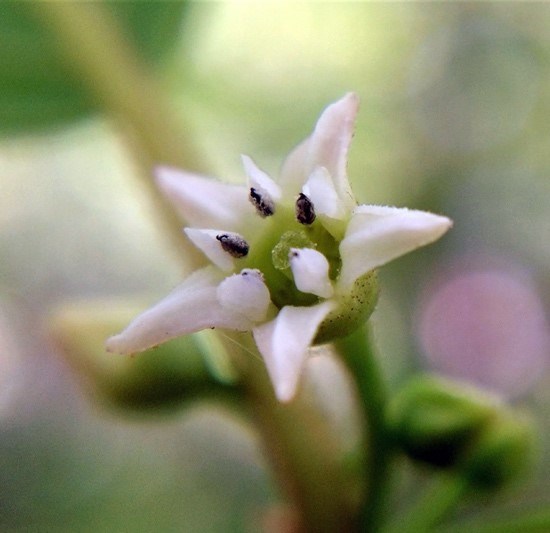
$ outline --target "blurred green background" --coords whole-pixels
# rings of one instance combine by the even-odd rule
[[[360,203],[399,205],[442,213],[454,219],[455,227],[442,241],[381,270],[382,297],[372,321],[382,364],[393,388],[420,367],[479,384],[533,413],[540,430],[540,465],[525,487],[463,506],[458,516],[497,516],[550,500],[550,347],[548,321],[550,301],[550,65],[550,3],[201,3],[123,2],[108,4],[144,62],[167,93],[172,111],[186,135],[187,166],[235,183],[243,179],[239,154],[247,153],[275,177],[286,153],[309,133],[322,109],[351,89],[359,94],[362,103],[349,162],[349,177]],[[278,497],[262,457],[258,435],[242,420],[210,402],[169,413],[127,417],[96,404],[53,340],[47,319],[52,310],[68,301],[132,295],[154,302],[182,279],[174,250],[154,219],[154,209],[135,177],[140,171],[119,124],[101,112],[92,92],[60,62],[54,35],[43,29],[31,11],[7,2],[0,6],[0,527],[4,531],[257,531],[276,516]],[[347,425],[349,398],[335,368],[326,362],[312,366],[307,382],[333,391],[324,408],[335,424]],[[427,473],[404,466],[397,501],[406,502]]]

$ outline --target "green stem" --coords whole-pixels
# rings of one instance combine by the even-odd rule
[[[157,188],[151,178],[153,165],[168,164],[181,168],[191,168],[193,161],[197,161],[186,131],[180,127],[163,88],[155,80],[147,65],[142,62],[127,40],[117,21],[107,8],[99,2],[54,2],[37,2],[33,4],[37,16],[52,33],[66,68],[83,81],[92,98],[122,126],[136,159],[143,166],[142,182],[155,205],[155,211],[163,214],[162,221],[168,234],[178,248],[184,248],[185,261],[190,268],[199,264],[200,254],[182,238],[181,229],[182,223]]]
[[[299,393],[291,403],[283,404],[274,397],[273,387],[260,356],[250,334],[231,333],[221,338],[239,369],[242,379],[242,385],[258,427],[262,433],[264,446],[279,483],[298,519],[300,530],[318,533],[352,530],[354,499],[356,488],[346,475],[342,457],[338,452],[338,447],[330,427],[315,405],[308,401]]]
[[[455,507],[458,502],[465,494],[469,487],[467,480],[460,476],[452,474],[444,474],[429,488],[419,501],[404,515],[384,529],[382,533],[423,533],[431,531]]]
[[[376,531],[380,524],[384,508],[389,482],[389,470],[391,454],[391,446],[388,439],[385,424],[386,392],[379,367],[369,341],[367,326],[360,328],[350,335],[338,341],[336,345],[355,382],[365,419],[366,443],[366,495],[360,518],[361,527],[362,531]]]

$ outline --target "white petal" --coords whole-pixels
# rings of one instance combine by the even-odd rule
[[[347,161],[349,146],[353,136],[355,121],[359,105],[359,99],[355,93],[348,93],[343,98],[327,107],[320,117],[310,140],[309,155],[307,166],[308,173],[318,166],[324,166],[332,178],[339,197],[345,204],[351,208],[355,207],[355,201],[347,177]]]
[[[342,218],[345,214],[345,209],[340,200],[331,178],[326,168],[322,167],[317,167],[310,175],[303,187],[302,192],[311,200],[314,205],[316,214],[324,214],[333,218]]]
[[[240,273],[229,277],[222,281],[217,289],[217,296],[219,301],[222,306],[228,309],[232,309],[254,322],[260,322],[265,320],[270,303],[270,294],[260,271],[255,269],[244,269]]]
[[[357,95],[353,93],[347,93],[343,98],[327,107],[321,115],[311,136],[298,145],[289,155],[283,165],[279,182],[284,191],[294,188],[293,194],[299,191],[314,169],[320,166],[326,168],[334,183],[335,189],[340,199],[347,208],[351,210],[355,207],[355,200],[348,181],[346,171],[348,150],[352,139],[359,102]]]
[[[296,196],[300,191],[304,183],[308,176],[308,172],[306,166],[308,159],[311,136],[303,141],[292,150],[283,163],[278,181],[286,196]]]
[[[303,187],[302,192],[310,199],[313,204],[316,214],[320,219],[323,225],[337,240],[342,240],[344,233],[348,211],[343,203],[340,199],[328,171],[323,167],[317,167],[310,175]]]
[[[188,279],[165,298],[133,320],[124,331],[119,334],[109,338],[106,343],[106,350],[121,354],[130,354],[148,349],[176,337],[208,328],[218,327],[242,331],[251,330],[254,324],[241,314],[236,313],[220,304],[217,297],[217,283],[224,277],[222,273],[211,267],[207,267],[192,274]]]
[[[248,199],[248,191],[246,187],[219,182],[217,180],[166,167],[157,167],[155,171],[157,184],[162,192],[178,211],[183,218],[187,225],[201,227],[221,227],[229,231],[242,232],[246,226],[246,214],[250,215],[250,207]]]
[[[262,193],[266,194],[274,201],[280,200],[282,194],[280,188],[277,184],[268,174],[261,170],[249,156],[241,155],[244,168],[249,180],[249,186],[254,188]]]
[[[401,208],[363,205],[356,208],[348,226],[344,240],[340,244],[340,252],[342,260],[342,266],[339,282],[344,288],[351,285],[355,279],[367,272],[415,249],[435,241],[445,233],[452,225],[452,221],[445,217],[422,211]]]
[[[220,230],[193,228],[184,228],[184,232],[197,248],[198,248],[207,256],[209,260],[225,272],[229,272],[233,270],[235,266],[235,259],[226,251],[222,247],[220,241],[216,238],[218,235],[227,234],[227,232]]]
[[[328,275],[329,269],[329,264],[326,258],[322,253],[310,248],[297,249],[292,247],[289,254],[289,260],[296,287],[302,292],[309,293],[325,298],[329,298],[333,293],[333,289]]]
[[[297,385],[309,347],[314,338],[320,324],[336,304],[331,301],[327,301],[311,307],[302,307],[286,306],[279,313],[275,319],[254,329],[253,334],[259,350],[264,358],[277,398],[283,402],[290,401],[295,393]]]

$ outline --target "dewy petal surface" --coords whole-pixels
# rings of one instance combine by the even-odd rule
[[[162,166],[155,169],[156,179],[159,188],[186,222],[188,226],[213,228],[220,227],[227,231],[231,231],[239,233],[246,229],[246,214],[254,215],[248,200],[248,190],[245,186],[223,183],[217,180]]]
[[[222,306],[228,309],[232,309],[242,315],[255,322],[260,322],[266,319],[267,312],[271,302],[269,290],[265,284],[263,277],[260,271],[255,269],[245,269],[238,274],[234,274],[221,282],[217,289],[217,296],[219,301]]]
[[[307,248],[298,249],[296,248],[291,248],[289,256],[289,260],[296,287],[302,292],[313,294],[325,298],[331,297],[333,293],[333,289],[329,277],[329,264],[325,256],[321,253],[313,249]]]
[[[345,237],[340,244],[340,250],[342,265],[339,282],[341,287],[347,287],[352,285],[355,279],[369,271],[413,250],[437,240],[452,226],[451,220],[446,217],[422,211],[391,207],[362,205],[356,208],[349,223]]]
[[[165,298],[133,320],[121,333],[109,338],[106,343],[106,350],[121,354],[129,354],[142,351],[155,346],[176,337],[209,328],[218,327],[244,331],[251,330],[254,324],[249,319],[221,305],[218,300],[217,293],[217,286],[223,277],[222,273],[211,267],[207,267],[194,273],[171,293]]]
[[[278,399],[283,402],[290,401],[295,393],[303,365],[306,358],[308,349],[322,321],[335,306],[335,302],[327,301],[311,307],[302,307],[286,306],[279,313],[275,319],[258,327],[253,330],[254,338],[260,352],[263,356]]]

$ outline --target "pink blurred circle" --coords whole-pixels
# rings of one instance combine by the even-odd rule
[[[501,268],[474,271],[470,270],[449,277],[436,287],[429,287],[427,296],[420,306],[417,333],[423,351],[430,363],[437,371],[454,378],[469,381],[509,397],[518,396],[528,391],[548,366],[550,347],[550,334],[544,308],[530,279],[519,273]]]

